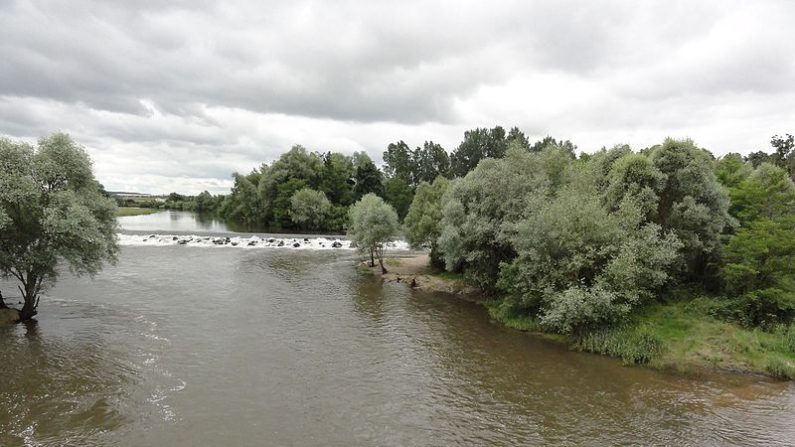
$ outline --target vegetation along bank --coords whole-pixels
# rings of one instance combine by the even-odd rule
[[[430,263],[484,290],[490,315],[511,327],[551,334],[579,349],[623,358],[624,362],[690,371],[713,368],[763,373],[782,378],[795,379],[795,186],[793,182],[793,137],[773,137],[774,154],[729,155],[717,158],[691,141],[667,139],[662,144],[636,151],[623,145],[578,157],[556,142],[535,150],[512,143],[501,157],[486,157],[464,176],[419,183],[404,222],[406,237],[414,246],[431,248]]]

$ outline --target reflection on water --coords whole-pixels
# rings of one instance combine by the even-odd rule
[[[628,368],[604,357],[570,352],[560,346],[492,324],[479,306],[444,296],[413,291],[400,284],[387,284],[355,272],[352,252],[253,250],[209,250],[189,247],[124,247],[119,264],[98,275],[95,281],[67,277],[43,299],[39,325],[0,328],[0,364],[4,365],[0,391],[0,445],[172,445],[176,446],[255,445],[750,445],[792,445],[795,390],[790,384],[752,377],[721,375],[694,380],[639,368]]]
[[[130,216],[124,216],[117,218],[122,231],[165,232],[225,233],[237,230],[217,218],[213,215],[207,215],[184,211],[165,210],[160,212],[146,215]]]

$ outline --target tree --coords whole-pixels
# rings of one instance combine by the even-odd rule
[[[559,141],[554,138],[550,136],[546,136],[546,137],[536,142],[531,146],[529,148],[530,152],[540,152],[549,147],[555,147],[563,150],[569,154],[572,158],[576,158],[576,152],[577,146],[568,140],[565,141],[561,140]]]
[[[743,224],[764,218],[774,219],[795,213],[795,186],[785,170],[781,168],[768,163],[763,163],[749,174],[746,179],[730,189],[731,203],[730,212]]]
[[[405,184],[413,186],[416,182],[417,168],[413,153],[405,142],[401,140],[400,142],[388,144],[387,151],[383,152],[384,168],[384,172],[387,177],[401,179]]]
[[[201,194],[197,195],[194,201],[194,210],[198,213],[206,213],[215,212],[218,206],[220,197],[217,198],[212,196],[209,192],[205,190]]]
[[[414,194],[413,190],[405,181],[400,178],[390,178],[385,183],[385,189],[384,198],[387,203],[394,207],[400,220],[402,221],[408,211],[409,206],[411,205]]]
[[[115,202],[103,196],[92,171],[91,162],[85,151],[66,134],[57,133],[40,140],[36,148],[24,143],[0,138],[0,273],[4,278],[12,277],[19,281],[24,304],[20,312],[20,320],[28,320],[36,315],[41,291],[55,280],[58,274],[56,268],[59,262],[66,262],[74,274],[96,274],[106,262],[115,262],[118,249],[116,235]]]
[[[265,217],[266,213],[262,210],[262,202],[258,193],[257,187],[261,175],[260,171],[255,169],[247,175],[242,175],[237,173],[233,173],[234,185],[230,194],[225,198],[220,207],[219,214],[222,218],[230,220],[241,224],[247,227],[252,227],[265,224],[267,220]],[[267,166],[263,166],[263,170],[267,171]]]
[[[450,167],[450,158],[447,152],[442,146],[431,141],[426,141],[422,147],[417,147],[413,153],[414,163],[416,169],[415,180],[416,184],[423,181],[432,182],[439,176],[451,178]]]
[[[442,198],[450,184],[450,180],[440,176],[433,183],[423,182],[419,185],[404,221],[405,232],[407,240],[413,248],[429,247],[431,250],[430,254],[431,264],[438,267],[444,267],[444,262],[439,252],[437,241],[441,234],[440,224],[442,217]]]
[[[776,219],[761,218],[740,229],[729,241],[724,250],[725,264],[722,270],[727,292],[732,295],[734,307],[738,311],[736,317],[742,322],[750,326],[768,326],[775,323],[789,324],[795,316],[795,237],[795,216],[790,215]]]
[[[691,139],[677,140],[667,138],[663,144],[652,149],[648,155],[652,163],[664,176],[664,181],[656,192],[659,198],[657,208],[654,213],[648,216],[648,220],[659,224],[665,232],[672,230],[683,244],[683,269],[688,279],[702,279],[716,272],[721,244],[721,235],[725,229],[733,227],[736,223],[729,213],[730,202],[727,190],[718,182],[713,169],[714,160],[711,154],[695,145]]]
[[[509,132],[506,138],[506,142],[509,144],[513,143],[522,148],[526,150],[530,149],[529,141],[526,135],[517,127],[513,127]]]
[[[353,189],[354,196],[358,201],[367,194],[372,193],[380,197],[384,197],[384,191],[383,176],[381,172],[372,161],[365,153],[354,153],[355,177],[355,185]]]
[[[774,163],[775,161],[771,155],[765,152],[761,151],[757,151],[751,153],[745,157],[745,160],[751,163],[754,168],[758,167],[761,164],[766,162],[770,163]]]
[[[386,244],[391,241],[399,230],[398,218],[394,209],[375,194],[369,193],[351,207],[349,211],[349,221],[348,236],[360,249],[370,255],[370,266],[375,266],[374,257],[378,258],[382,273],[387,273],[383,260]]]
[[[291,205],[289,213],[292,220],[302,228],[316,229],[322,226],[323,222],[326,218],[331,210],[331,204],[324,193],[308,188],[303,188],[294,193],[291,198]]]
[[[776,151],[773,156],[777,165],[782,168],[786,169],[791,179],[795,180],[795,166],[793,166],[793,160],[795,160],[795,137],[789,133],[784,136],[774,135],[771,139],[771,145]]]
[[[718,179],[723,185],[729,188],[735,187],[748,177],[754,168],[751,164],[746,162],[740,154],[734,153],[729,153],[717,160],[715,164],[715,172]]]
[[[670,267],[678,256],[680,244],[673,233],[664,234],[659,225],[644,222],[644,215],[629,196],[615,210],[606,207],[592,182],[587,176],[579,176],[517,224],[517,232],[510,238],[518,256],[501,270],[499,286],[509,294],[504,305],[539,316],[540,322],[549,329],[561,333],[575,333],[616,322],[627,316],[635,307],[651,299],[654,292],[668,280]]]
[[[263,224],[283,228],[292,226],[292,221],[289,216],[290,200],[293,194],[304,187],[318,189],[324,166],[320,153],[308,152],[303,146],[296,145],[269,166],[262,166],[261,171],[261,176],[257,185],[257,191],[262,211]]]
[[[485,159],[471,172],[451,185],[442,200],[441,232],[438,243],[447,271],[462,271],[469,279],[488,292],[494,292],[501,262],[511,262],[516,254],[511,242],[516,222],[549,198],[553,191],[551,177],[564,178],[568,165],[558,163],[561,159],[571,164],[571,159],[556,148],[551,148],[550,153],[534,154],[520,149],[510,150],[504,159]]]
[[[351,157],[344,154],[329,152],[323,156],[323,169],[319,189],[324,192],[330,201],[334,204],[342,205],[346,207],[353,203],[354,167]]]
[[[479,128],[465,132],[463,140],[451,156],[451,165],[454,176],[462,177],[472,170],[483,160],[487,158],[501,158],[505,155],[507,148],[507,143],[505,137],[505,131],[501,126],[497,126],[492,129],[483,128]]]

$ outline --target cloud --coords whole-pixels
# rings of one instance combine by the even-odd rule
[[[372,1],[368,2],[148,1],[139,2],[78,0],[49,2],[0,0],[0,133],[30,140],[57,130],[68,131],[90,150],[100,179],[110,189],[133,189],[161,193],[179,187],[181,192],[225,191],[232,171],[246,172],[298,143],[317,150],[366,151],[377,161],[387,143],[401,138],[416,146],[431,138],[452,150],[467,128],[498,125],[521,127],[534,138],[548,134],[570,139],[587,151],[625,141],[639,147],[657,143],[665,136],[688,136],[717,153],[764,148],[771,134],[787,132],[795,117],[795,30],[787,22],[795,10],[789,2],[631,2],[517,1],[475,2]]]

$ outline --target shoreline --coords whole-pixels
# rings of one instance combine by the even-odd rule
[[[379,267],[369,267],[366,262],[360,263],[359,270],[379,277],[386,282],[402,283],[414,289],[435,293],[443,293],[481,304],[492,320],[506,327],[566,345],[570,350],[598,354],[614,358],[629,366],[638,366],[690,376],[697,376],[712,373],[755,375],[782,380],[795,380],[795,332],[766,332],[759,329],[750,329],[716,318],[709,314],[709,306],[715,299],[700,296],[687,300],[652,304],[641,310],[626,323],[578,337],[547,332],[530,316],[508,315],[499,308],[499,301],[487,298],[480,289],[469,284],[462,276],[433,270],[429,265],[427,253],[408,257],[389,257],[384,260],[388,272],[382,275]]]

